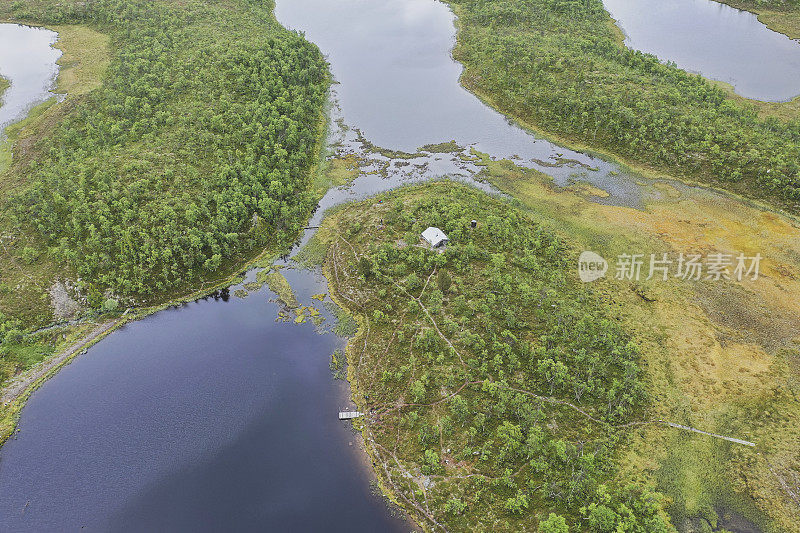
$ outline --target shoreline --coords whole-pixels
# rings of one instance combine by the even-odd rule
[[[15,432],[21,411],[30,395],[84,351],[129,322],[139,320],[171,307],[191,302],[208,296],[214,292],[234,285],[250,271],[256,268],[265,268],[285,252],[285,246],[280,252],[271,247],[251,251],[248,258],[231,264],[231,273],[215,280],[201,280],[186,293],[140,307],[129,307],[120,318],[115,319],[109,324],[108,320],[96,325],[91,334],[64,350],[51,354],[35,365],[12,377],[0,390],[0,407],[5,413],[0,412],[0,419],[9,418],[12,422],[7,432],[0,432],[0,448]],[[330,121],[327,105],[321,111],[318,126],[318,137],[317,144],[313,152],[317,156],[307,172],[308,191],[314,192],[314,178],[324,167],[326,161],[327,137]],[[313,210],[306,214],[304,220],[308,221],[313,214]],[[58,325],[58,321],[54,320],[43,327]],[[56,87],[62,70],[60,69],[55,81]],[[295,246],[296,240],[288,245],[290,249]],[[15,389],[8,395],[7,387]],[[322,198],[324,192],[318,195],[318,200]]]
[[[369,415],[364,400],[363,394],[358,386],[357,369],[357,362],[355,358],[356,343],[364,339],[368,330],[368,319],[362,315],[354,313],[343,304],[327,261],[323,261],[322,271],[328,285],[328,295],[333,303],[352,316],[358,324],[358,330],[351,338],[347,339],[344,352],[347,363],[347,375],[345,380],[350,401],[355,405],[357,410],[365,413],[364,417],[352,420],[352,425],[359,438],[361,446],[360,453],[364,467],[370,471],[370,476],[374,478],[383,497],[403,512],[409,524],[417,531],[429,531],[409,508],[400,501],[397,493],[389,486],[390,482],[385,475],[386,465],[375,452],[374,443],[367,421]],[[380,464],[382,471],[377,468]]]
[[[372,452],[372,447],[367,445],[364,433],[366,429],[363,419],[350,419],[352,439],[352,447],[358,464],[364,476],[369,482],[370,486],[375,488],[377,495],[381,497],[390,516],[401,518],[414,531],[420,532],[424,530],[405,507],[398,503],[391,492],[386,489],[382,477],[378,474],[377,464]],[[349,375],[338,379],[332,372],[331,377],[335,382],[339,382],[340,392],[342,400],[354,405],[359,409],[358,405],[353,399],[353,386],[350,381]],[[347,354],[347,348],[359,334],[360,330],[351,338],[341,337],[345,354]],[[328,295],[335,304],[339,305],[334,298],[329,288]],[[350,362],[348,358],[347,369],[349,374]],[[346,308],[342,308],[346,313]]]
[[[6,405],[27,398],[34,390],[66,364],[82,350],[91,346],[127,322],[140,319],[172,306],[201,298],[215,291],[233,284],[244,273],[270,255],[270,263],[279,253],[265,249],[252,258],[241,263],[233,263],[236,267],[230,275],[205,287],[203,282],[189,293],[147,306],[139,308],[130,308],[131,316],[124,321],[117,319],[110,325],[106,322],[98,325],[93,331],[97,335],[89,335],[80,342],[59,353],[51,355],[35,366],[12,378],[7,386],[2,389],[2,404]],[[649,179],[673,181],[730,198],[765,211],[772,212],[796,221],[800,219],[779,206],[769,204],[759,199],[745,197],[738,193],[707,184],[674,176],[650,167],[630,161],[611,152],[596,149],[577,141],[567,139],[543,130],[519,116],[509,114],[497,105],[491,94],[487,94],[466,82],[472,73],[469,67],[458,59],[459,35],[461,31],[458,7],[445,2],[454,16],[454,24],[456,29],[455,42],[451,52],[451,57],[463,67],[458,83],[488,107],[499,113],[524,130],[565,147],[604,159]],[[323,113],[321,133],[316,152],[318,156],[317,160],[309,171],[310,187],[313,191],[313,177],[321,171],[325,163],[326,140],[330,117],[327,108]],[[22,388],[16,387],[10,398],[6,389],[20,379],[27,384]],[[61,67],[54,82],[57,89],[63,71]],[[7,437],[0,435],[0,446]],[[18,22],[2,20],[0,22],[18,24]],[[16,416],[21,406],[13,410]],[[31,371],[33,375],[20,378]],[[49,28],[43,25],[35,27]]]
[[[387,475],[384,469],[395,465],[389,457],[382,456],[380,449],[376,449],[371,439],[372,435],[369,414],[366,408],[367,404],[363,396],[366,390],[364,382],[360,378],[358,362],[361,358],[362,350],[369,350],[368,346],[375,343],[375,337],[370,331],[373,326],[365,312],[359,313],[357,306],[345,306],[341,304],[347,300],[347,291],[340,295],[340,291],[348,286],[347,282],[337,283],[336,271],[338,262],[329,260],[325,264],[324,272],[329,284],[329,292],[331,299],[341,307],[349,311],[358,321],[359,327],[357,334],[352,338],[348,344],[346,353],[348,362],[348,379],[351,383],[353,399],[360,411],[367,412],[368,416],[363,419],[361,429],[367,445],[367,452],[376,470],[376,474],[381,480],[381,489],[391,500],[400,505],[410,514],[418,519],[425,530],[437,529],[435,523],[428,522],[413,506],[411,502],[404,504],[390,484],[386,482]],[[642,455],[636,455],[649,451],[649,446],[655,442],[652,440],[650,444],[644,439],[641,444],[637,444],[635,448],[627,449],[626,453],[630,454],[625,460],[627,469],[632,467],[630,461]],[[761,507],[752,512],[747,508],[737,506],[735,510],[750,520],[757,520],[751,517],[765,512]],[[710,416],[703,420],[708,423],[714,422],[714,409],[700,409],[697,413],[705,413],[700,417]],[[659,351],[646,361],[656,362],[660,359]],[[675,442],[683,438],[678,433],[669,437]],[[754,469],[747,473],[757,479],[759,471]],[[764,484],[758,486],[765,490],[771,490],[772,485]],[[627,316],[627,320],[635,320],[638,315],[634,314]],[[716,497],[717,492],[709,491],[710,497]],[[336,227],[329,224],[327,234],[331,235],[330,229]],[[629,295],[633,299],[639,298],[634,292]],[[750,439],[762,443],[762,437]],[[724,469],[720,466],[719,473],[724,473]],[[609,228],[620,222],[616,220]],[[373,377],[369,377],[367,381],[374,381]],[[715,398],[715,400],[721,401],[725,398]],[[713,424],[705,427],[716,428]],[[721,427],[710,431],[720,431]],[[707,330],[698,330],[698,334]],[[644,334],[643,339],[650,339]],[[742,374],[746,380],[746,372]],[[701,445],[714,446],[706,443]],[[713,470],[717,476],[717,470]],[[342,275],[340,270],[338,276]],[[744,434],[749,434],[746,430]],[[692,471],[689,467],[687,471]],[[745,497],[742,501],[747,501]]]
[[[612,162],[629,171],[655,181],[679,183],[695,189],[702,193],[715,194],[763,212],[773,213],[799,223],[800,217],[787,211],[783,206],[770,203],[762,199],[743,196],[742,194],[710,184],[675,176],[651,167],[640,164],[622,157],[612,152],[596,149],[580,142],[564,138],[541,129],[518,116],[507,113],[504,109],[497,105],[492,96],[469,85],[467,81],[472,73],[469,67],[457,58],[459,44],[460,21],[457,5],[453,5],[443,0],[453,14],[456,33],[454,45],[450,52],[453,60],[462,66],[462,72],[459,78],[459,83],[464,89],[477,98],[486,106],[499,113],[514,124],[529,133],[564,147]],[[358,332],[348,340],[345,351],[348,366],[347,371],[347,379],[351,393],[350,398],[359,411],[365,412],[366,406],[362,392],[358,386],[357,365],[359,343],[364,342],[369,329],[369,319],[352,311],[342,303],[335,280],[331,273],[328,263],[324,262],[323,273],[327,281],[331,300],[341,308],[350,312],[359,324]],[[371,434],[367,417],[353,424],[362,434],[365,458],[371,462],[373,474],[379,481],[379,486],[385,497],[401,508],[407,515],[417,518],[422,518],[413,508],[398,499],[398,494],[387,482],[387,477],[383,469],[387,465],[380,458],[371,442]],[[414,524],[426,531],[436,527],[435,523],[423,519],[413,521]],[[612,19],[613,28],[618,28]]]
[[[9,80],[1,75],[0,76],[0,103],[4,102],[3,101],[3,97],[5,92],[10,86],[10,80]],[[2,132],[0,132],[0,135],[2,135]]]
[[[450,53],[452,59],[463,68],[459,79],[459,85],[485,105],[500,114],[515,125],[537,137],[571,150],[589,155],[617,165],[623,169],[653,180],[670,180],[689,186],[716,193],[789,218],[800,221],[800,215],[788,211],[789,205],[779,197],[774,198],[759,196],[757,191],[747,197],[740,191],[724,188],[714,182],[701,182],[696,179],[675,175],[671,173],[631,159],[610,150],[589,145],[585,141],[562,136],[544,129],[522,116],[511,112],[497,102],[496,96],[480,89],[470,82],[471,78],[480,77],[471,66],[466,63],[459,57],[462,44],[460,36],[462,32],[460,6],[447,0],[437,0],[446,5],[454,16],[455,40]],[[608,21],[615,30],[618,45],[625,46],[619,38],[623,34],[614,20],[606,10]],[[728,98],[742,100],[758,107],[758,101],[747,99],[734,94]],[[789,101],[775,105],[790,106],[800,101],[800,95]],[[704,77],[710,83],[715,84],[719,82]]]
[[[273,261],[278,254],[264,248],[255,258],[247,260],[241,265],[236,261],[232,266],[239,265],[228,277],[216,282],[209,287],[198,289],[186,295],[147,307],[129,309],[120,317],[110,322],[101,323],[88,335],[65,351],[50,356],[41,362],[41,371],[34,374],[22,389],[6,403],[20,402],[17,416],[31,394],[86,348],[90,347],[129,322],[141,319],[173,306],[199,299],[218,290],[235,284],[242,274],[262,265],[261,261]],[[388,463],[380,459],[374,447],[367,420],[354,421],[353,427],[356,431],[354,441],[360,443],[361,449],[357,452],[372,463],[363,463],[377,482],[382,493],[408,516],[413,516],[411,511],[399,501],[383,480],[378,464],[385,468]],[[345,350],[347,362],[347,380],[342,393],[356,405],[363,408],[364,404],[363,392],[358,387],[356,360],[359,341],[366,342],[369,331],[369,317],[353,314],[359,326],[356,334],[346,341]],[[684,180],[664,173],[654,179],[672,180],[736,200],[769,212],[778,212],[782,216],[797,220],[795,216],[780,210],[776,206],[762,205],[759,200],[743,197],[734,192]],[[533,132],[547,139],[557,139],[558,144],[567,147],[580,146],[538,130],[522,120],[506,113],[493,104],[491,97],[467,86],[464,82],[468,69],[462,62],[463,71],[459,81],[460,85],[492,109],[513,121],[524,130]],[[655,169],[636,169],[635,164],[629,165],[611,153],[607,154],[586,147],[574,149],[599,156],[646,176],[657,173]],[[341,308],[347,310],[338,295],[338,288],[329,275],[329,270],[323,264],[323,273],[331,300]],[[318,160],[312,167],[310,174],[312,179],[324,163],[325,139],[323,134]],[[415,520],[409,518],[409,523],[427,530]],[[0,447],[9,436],[0,435]],[[455,23],[458,31],[458,16],[451,5],[455,18]],[[329,124],[329,117],[325,111],[325,124]],[[452,54],[458,45],[457,39]],[[130,316],[125,318],[131,310]]]
[[[366,341],[369,330],[369,318],[360,313],[356,313],[344,304],[328,262],[323,260],[322,271],[328,286],[328,295],[333,302],[345,312],[349,313],[358,324],[358,331],[346,341],[345,354],[347,365],[346,381],[351,401],[358,410],[365,413],[364,417],[352,420],[353,426],[357,433],[363,447],[362,451],[365,467],[369,468],[383,496],[404,514],[409,525],[416,531],[433,531],[436,526],[443,528],[433,517],[416,508],[408,502],[401,501],[400,498],[406,499],[400,492],[395,490],[388,474],[388,463],[382,460],[376,451],[375,444],[368,421],[370,413],[358,383],[358,362],[356,358],[357,344],[363,341],[366,351]],[[428,520],[421,520],[420,514]],[[386,190],[378,194],[386,194]],[[360,201],[356,200],[345,205]],[[330,248],[326,243],[326,250]]]
[[[755,15],[758,21],[765,25],[770,30],[783,35],[794,40],[800,40],[800,28],[778,28],[770,25],[766,18],[781,14],[794,12],[797,9],[787,8],[777,9],[773,10],[767,6],[746,6],[739,0],[711,0],[718,3],[723,4],[735,9]]]
[[[37,364],[14,377],[0,391],[0,408],[7,409],[5,416],[12,418],[12,425],[7,434],[0,434],[0,448],[15,432],[20,415],[29,397],[75,358],[81,355],[88,349],[128,323],[142,319],[169,308],[201,299],[219,290],[236,284],[236,281],[242,277],[241,268],[227,278],[207,288],[199,289],[182,297],[149,307],[139,308],[128,308],[120,317],[99,324],[88,334],[65,350],[50,355]],[[257,263],[269,256],[272,261],[277,254],[270,254],[267,249],[243,266],[246,271],[258,267]],[[9,396],[8,388],[13,388]]]

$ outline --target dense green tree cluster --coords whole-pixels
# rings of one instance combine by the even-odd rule
[[[434,480],[424,500],[452,530],[531,530],[542,519],[542,529],[560,524],[591,524],[589,531],[654,532],[671,530],[661,508],[661,497],[640,487],[610,489],[618,440],[625,435],[624,425],[642,411],[645,399],[640,374],[638,348],[599,297],[577,281],[573,267],[574,252],[560,239],[505,203],[470,188],[446,182],[387,194],[380,205],[373,201],[348,208],[336,215],[336,230],[345,236],[334,237],[328,263],[339,299],[368,319],[364,353],[356,340],[357,386],[367,397],[366,403],[378,421],[371,427],[381,450],[392,450],[405,466]],[[440,227],[451,240],[441,253],[424,244],[419,235],[428,226]],[[395,481],[411,496],[419,490],[398,472]]]
[[[757,196],[770,197],[790,205],[800,205],[800,120],[785,122],[771,117],[759,119],[754,107],[735,103],[725,92],[696,75],[689,74],[670,63],[662,63],[654,56],[627,49],[617,42],[601,0],[451,0],[459,12],[461,32],[456,56],[470,68],[466,83],[491,96],[502,110],[531,122],[545,130],[598,147],[679,176],[717,183]]]
[[[27,21],[89,23],[112,35],[114,57],[102,87],[85,98],[38,148],[40,155],[24,171],[30,179],[30,187],[7,204],[20,224],[33,226],[49,243],[50,253],[71,263],[83,278],[126,295],[172,289],[207,275],[259,246],[292,241],[315,202],[309,191],[309,172],[320,136],[328,81],[326,65],[318,49],[293,32],[282,29],[271,15],[272,4],[245,0],[230,2],[115,0],[92,0],[78,3],[14,3],[14,16]]]
[[[538,226],[532,226],[519,211],[486,212],[482,224],[473,230],[469,225],[476,213],[473,205],[441,197],[417,202],[412,210],[398,202],[388,218],[392,224],[409,229],[408,238],[416,242],[420,233],[429,226],[440,226],[453,242],[441,255],[419,246],[396,247],[395,243],[382,243],[368,257],[377,278],[387,274],[412,292],[419,291],[422,281],[436,268],[439,272],[439,283],[424,296],[436,311],[444,308],[444,278],[473,276],[469,301],[466,294],[453,299],[453,320],[462,319],[457,338],[474,355],[466,362],[477,378],[489,376],[500,381],[514,377],[518,385],[542,394],[559,396],[572,401],[597,402],[603,416],[612,421],[624,418],[640,398],[641,392],[638,382],[637,349],[625,336],[616,322],[603,315],[594,302],[582,295],[576,297],[566,279],[571,272],[565,247],[557,237]],[[426,351],[438,352],[444,348],[432,329],[419,340]],[[520,380],[521,369],[530,381]]]

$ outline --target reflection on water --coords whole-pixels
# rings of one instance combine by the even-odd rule
[[[51,89],[58,70],[56,62],[61,55],[61,51],[52,47],[57,38],[57,34],[49,30],[12,24],[0,24],[0,76],[10,81],[11,85],[2,95],[2,104],[0,108],[0,135],[9,124],[22,119],[30,108],[52,96]]]
[[[737,93],[748,98],[769,101],[787,101],[800,94],[800,43],[767,28],[754,14],[738,10],[711,0],[603,0],[605,6],[626,35],[626,43],[629,47],[656,55],[662,60],[675,62],[681,68],[733,85]]]
[[[617,205],[642,206],[644,193],[640,184],[647,181],[597,157],[573,151],[537,137],[509,122],[504,116],[488,107],[458,83],[463,67],[452,59],[451,52],[455,37],[454,15],[444,3],[428,0],[336,0],[277,0],[276,16],[283,25],[304,32],[308,39],[317,44],[330,61],[333,74],[340,84],[334,87],[345,123],[359,129],[370,142],[382,147],[413,152],[420,146],[454,140],[467,149],[472,148],[499,158],[513,158],[516,164],[535,168],[553,177],[557,184],[566,185],[572,180],[586,181],[608,192],[609,196],[596,201]],[[450,157],[451,165],[458,167],[461,161],[458,153]],[[447,166],[439,160],[439,170]]]
[[[267,289],[253,290],[243,299],[226,294],[170,309],[124,327],[72,362],[33,394],[21,417],[19,434],[0,450],[0,531],[225,531],[408,531],[409,527],[389,514],[382,499],[371,491],[368,470],[354,450],[357,442],[348,424],[338,421],[337,411],[349,403],[343,383],[332,379],[328,357],[342,343],[327,327],[276,321],[280,307]],[[332,314],[310,295],[326,292],[324,280],[314,272],[283,269],[303,305],[316,305],[330,327]]]
[[[3,528],[16,531],[77,530],[192,530],[403,531],[409,525],[391,517],[381,499],[370,492],[368,474],[351,444],[356,439],[335,414],[348,403],[344,386],[330,377],[329,356],[342,342],[326,328],[275,320],[280,309],[267,289],[250,290],[248,298],[218,297],[170,309],[125,327],[89,350],[35,392],[22,414],[19,435],[2,447],[0,459],[0,518]],[[443,4],[429,0],[278,0],[277,15],[282,23],[302,31],[327,54],[338,82],[334,92],[332,151],[357,155],[362,173],[350,187],[329,190],[309,225],[317,226],[326,208],[406,183],[447,176],[490,189],[474,179],[480,168],[465,158],[471,148],[541,170],[563,185],[571,179],[584,179],[610,192],[607,202],[639,206],[644,193],[636,178],[599,159],[565,149],[524,132],[484,105],[457,83],[461,68],[450,56],[454,36],[453,15]],[[303,305],[315,305],[330,324],[333,316],[310,296],[328,291],[317,271],[282,269]],[[418,157],[398,161],[370,150],[365,140],[386,148],[414,152],[422,145],[455,139],[464,150],[459,153],[420,152]]]

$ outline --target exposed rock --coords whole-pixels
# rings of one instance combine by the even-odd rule
[[[71,318],[80,310],[81,306],[71,295],[66,285],[62,281],[57,281],[50,287],[49,292],[53,309],[54,319],[67,319]]]

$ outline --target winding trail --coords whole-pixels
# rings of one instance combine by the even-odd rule
[[[565,400],[549,396],[543,396],[530,391],[485,379],[470,380],[467,372],[464,382],[454,391],[430,403],[408,403],[400,399],[392,405],[370,410],[361,431],[369,452],[370,448],[374,466],[382,470],[382,479],[391,490],[392,494],[426,519],[432,530],[448,531],[446,527],[436,519],[428,504],[428,492],[426,482],[403,465],[396,453],[400,438],[399,428],[394,450],[390,450],[378,443],[375,437],[375,429],[385,426],[386,415],[399,412],[405,407],[431,407],[449,400],[470,385],[485,385],[489,383],[495,387],[527,395],[541,402],[570,408],[598,425],[619,429],[658,424],[732,442],[738,444],[755,447],[755,443],[741,439],[709,432],[692,427],[654,418],[633,421],[621,424],[614,424],[596,417],[584,409]],[[348,262],[341,257],[349,252],[338,246],[341,240],[348,246],[356,265],[361,257],[353,245],[341,235],[331,245],[325,258],[331,266],[332,275],[329,280],[329,291],[342,297],[352,304],[351,312],[362,311],[363,307],[356,301],[357,295],[344,294],[348,287],[342,283],[342,278],[348,278]],[[432,278],[436,275],[438,269],[434,268],[425,281],[419,296],[412,295],[400,284],[390,279],[397,289],[419,305],[440,338],[444,340],[458,358],[465,372],[469,368],[461,354],[448,337],[442,332],[433,316],[422,302],[422,297]],[[359,386],[364,357],[369,348],[367,341],[370,330],[370,319],[364,313],[364,340],[353,375]],[[422,502],[413,493],[402,489],[393,477],[392,462],[399,471],[400,477],[414,484],[422,494]],[[770,465],[771,472],[781,483],[784,490],[796,501],[796,493],[792,491],[785,479],[781,478]],[[479,473],[456,477],[486,476]],[[524,469],[524,465],[513,474],[518,475]]]
[[[102,323],[85,336],[62,352],[48,358],[40,364],[33,367],[19,375],[3,387],[0,402],[5,405],[21,398],[33,384],[46,377],[65,363],[75,354],[123,321],[125,314],[120,318]]]

